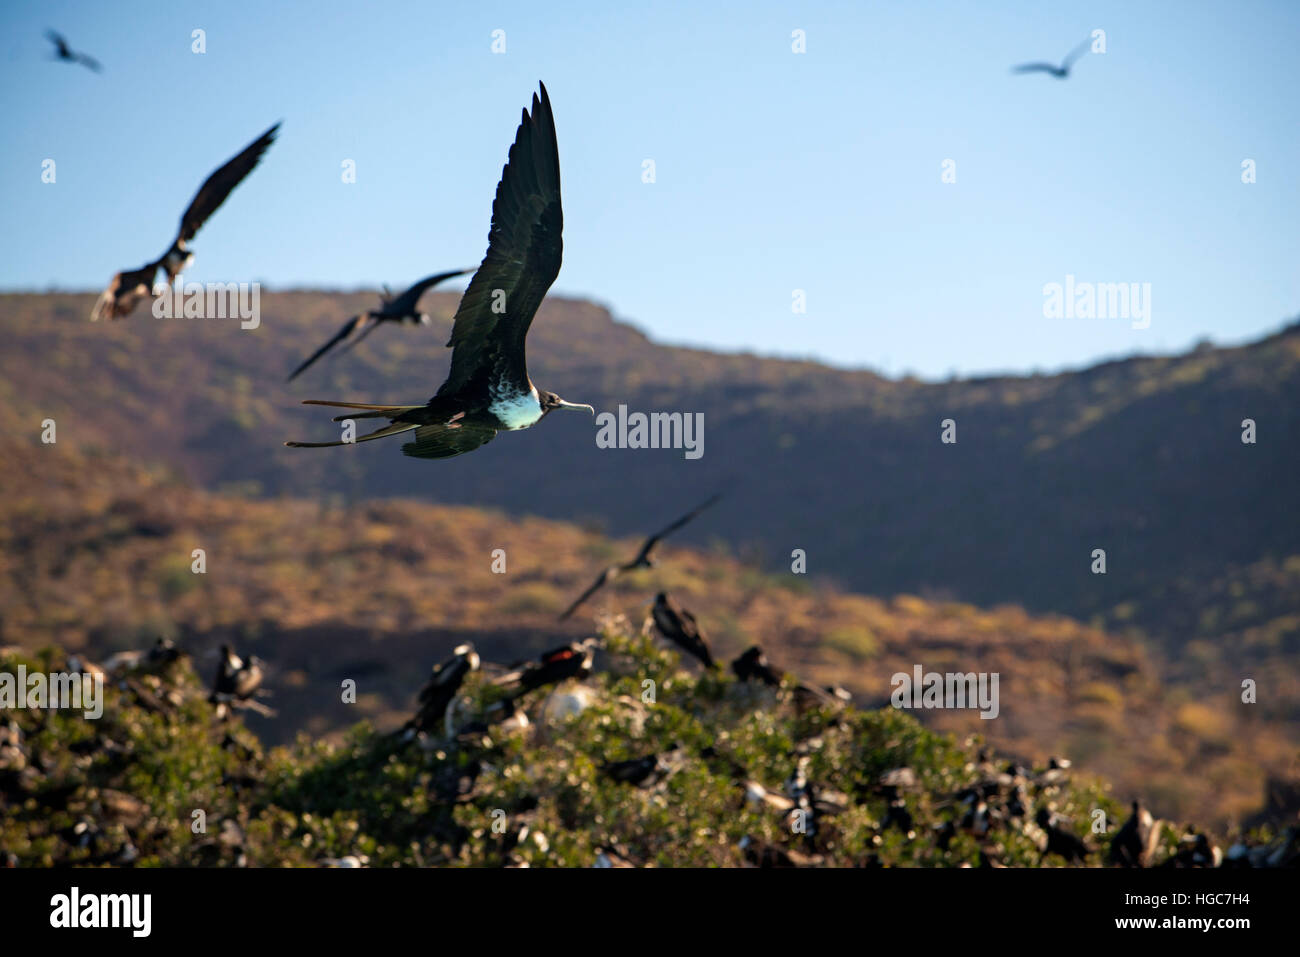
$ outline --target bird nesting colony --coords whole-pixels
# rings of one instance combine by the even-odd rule
[[[335,866],[450,865],[505,866],[1296,866],[1300,861],[1300,834],[1258,832],[1236,838],[1225,852],[1206,834],[1155,820],[1142,805],[1125,806],[1059,758],[1034,769],[931,732],[898,710],[858,711],[832,689],[807,687],[752,648],[725,670],[685,661],[650,632],[613,619],[598,634],[510,668],[486,663],[466,644],[434,668],[406,725],[386,734],[360,725],[343,740],[265,752],[241,717],[264,694],[261,663],[223,647],[211,687],[201,684],[187,655],[166,644],[97,665],[52,651],[35,660],[4,652],[4,668],[103,674],[104,716],[92,723],[56,710],[25,710],[0,727],[0,863],[7,865]]]

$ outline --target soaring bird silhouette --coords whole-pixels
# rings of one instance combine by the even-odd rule
[[[706,639],[694,616],[679,605],[664,592],[656,594],[652,611],[655,626],[663,636],[698,659],[709,669],[715,669],[719,667],[711,655]]]
[[[337,416],[335,422],[363,418],[387,418],[390,424],[354,440],[317,443],[287,442],[288,447],[326,447],[357,443],[415,430],[415,438],[401,447],[406,455],[423,458],[444,458],[469,452],[491,441],[498,432],[529,428],[555,409],[581,409],[595,415],[593,406],[568,402],[551,392],[537,389],[527,374],[524,343],[532,320],[561,266],[563,220],[557,143],[551,105],[544,84],[533,98],[531,115],[525,110],[495,195],[488,250],[460,302],[448,345],[453,349],[450,372],[435,396],[423,405],[399,406],[308,400],[305,404],[324,405],[364,411]]]
[[[1045,72],[1059,79],[1067,78],[1074,63],[1091,45],[1091,37],[1081,43],[1069,53],[1060,65],[1044,62],[1035,62],[1022,64],[1012,68],[1014,73]]]
[[[566,620],[597,591],[622,573],[641,568],[653,568],[656,562],[651,553],[660,540],[687,524],[722,497],[719,492],[692,510],[645,540],[637,554],[631,561],[618,565],[613,565],[605,569],[590,587],[559,616],[559,620]]]
[[[297,367],[288,378],[290,382],[338,343],[348,340],[341,351],[355,347],[375,328],[383,322],[407,322],[425,324],[430,323],[430,316],[418,313],[416,307],[423,293],[430,288],[448,279],[466,274],[472,270],[457,270],[436,274],[422,279],[398,296],[383,295],[379,310],[371,310],[351,318],[340,331]]]
[[[135,270],[124,270],[113,276],[91,313],[91,320],[118,318],[129,315],[141,298],[150,294],[158,269],[165,269],[169,283],[194,260],[188,245],[202,226],[223,203],[238,184],[255,168],[263,154],[270,146],[279,127],[277,122],[242,151],[210,175],[200,188],[181,218],[178,234],[162,257]]]
[[[86,54],[73,51],[69,46],[66,40],[62,35],[51,29],[46,31],[45,35],[48,40],[55,45],[54,58],[71,63],[80,63],[96,73],[102,72],[102,66],[96,59]]]

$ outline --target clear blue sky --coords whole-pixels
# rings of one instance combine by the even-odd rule
[[[542,78],[551,93],[557,121],[566,210],[565,263],[553,292],[596,299],[662,341],[789,355],[924,375],[1076,367],[1107,355],[1183,349],[1201,337],[1244,342],[1300,313],[1300,64],[1300,2],[932,3],[650,3],[6,2],[0,8],[0,104],[5,130],[0,166],[0,289],[101,288],[113,272],[160,254],[201,178],[275,120],[285,120],[279,143],[198,237],[192,281],[261,280],[270,287],[403,285],[436,270],[479,263],[485,247],[492,195],[521,110]],[[1152,327],[1134,331],[1126,321],[1044,319],[1042,287],[1069,274],[1082,281],[1152,283]],[[1106,31],[1107,54],[1084,56],[1068,81],[1009,72],[1018,61],[1061,58],[1096,27]],[[103,75],[48,61],[47,26],[105,63]],[[57,160],[57,184],[40,183],[42,159]],[[793,289],[807,290],[808,314],[791,314]],[[191,53],[191,30],[206,29],[207,53]],[[357,161],[358,183],[340,182],[342,160]],[[1240,164],[1255,159],[1258,183],[1243,185]],[[957,184],[941,183],[941,162],[955,160]],[[657,183],[641,183],[642,160],[656,161]],[[793,29],[806,31],[807,53],[791,53]],[[496,28],[506,30],[506,54],[490,52]]]

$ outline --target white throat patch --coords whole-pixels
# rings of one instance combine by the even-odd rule
[[[508,396],[497,394],[489,407],[491,412],[511,430],[525,429],[534,424],[543,416],[537,391],[535,386],[526,394],[515,393]]]

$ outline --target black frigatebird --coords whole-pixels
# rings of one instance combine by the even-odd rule
[[[96,73],[102,72],[102,66],[96,59],[86,54],[74,51],[69,46],[66,40],[62,35],[51,29],[47,29],[45,35],[48,40],[55,45],[54,59],[58,59],[70,63],[80,63]]]
[[[251,654],[246,661],[235,653],[231,645],[223,644],[220,650],[220,660],[209,699],[217,708],[218,718],[225,717],[229,708],[246,708],[268,716],[273,713],[254,699],[264,693],[261,687],[265,678],[261,660]]]
[[[603,773],[618,782],[630,784],[638,787],[647,788],[667,778],[682,765],[679,747],[675,745],[663,754],[654,753],[640,757],[614,762],[607,762],[599,768]]]
[[[598,590],[622,573],[641,568],[653,568],[656,562],[651,553],[660,540],[687,524],[722,497],[720,492],[646,539],[634,559],[624,564],[611,566],[604,570],[591,586],[559,616],[559,620],[567,619]]]
[[[463,275],[473,271],[465,269],[440,273],[422,279],[398,296],[383,295],[379,309],[371,310],[351,318],[340,331],[297,367],[289,376],[287,381],[291,381],[338,343],[348,340],[343,350],[355,347],[375,328],[383,322],[410,322],[414,324],[428,324],[431,320],[427,314],[418,313],[416,308],[421,297],[426,290],[448,279]]]
[[[361,418],[388,418],[390,424],[354,440],[315,443],[287,442],[288,447],[329,447],[362,442],[415,430],[415,439],[401,446],[405,455],[423,458],[444,458],[469,452],[491,441],[498,432],[527,429],[556,409],[580,409],[595,414],[593,406],[567,402],[554,393],[538,389],[527,375],[525,341],[531,322],[561,266],[563,221],[557,141],[551,106],[544,84],[533,98],[531,115],[525,110],[495,195],[488,250],[459,304],[448,344],[453,350],[449,375],[434,397],[423,405],[399,406],[308,400],[305,404],[333,406],[363,411],[335,417],[335,422]]]
[[[782,672],[772,666],[760,646],[754,644],[731,663],[731,668],[740,682],[758,680],[771,687],[779,686],[782,678]]]
[[[1037,824],[1045,833],[1046,839],[1040,860],[1050,854],[1057,854],[1069,862],[1084,862],[1090,851],[1089,847],[1077,836],[1065,827],[1066,822],[1047,807],[1041,807],[1037,813],[1035,819]]]
[[[652,610],[655,625],[663,636],[698,659],[711,670],[719,667],[712,657],[704,634],[693,615],[679,605],[664,592],[659,592],[656,596]]]
[[[1018,73],[1045,72],[1059,79],[1066,79],[1075,61],[1088,49],[1092,42],[1090,38],[1080,44],[1068,54],[1060,65],[1044,62],[1034,62],[1019,65],[1013,68],[1013,72]]]
[[[182,217],[176,238],[160,259],[133,270],[124,270],[113,276],[91,313],[91,320],[118,318],[129,315],[141,298],[150,294],[158,269],[165,269],[169,283],[194,260],[188,245],[202,226],[223,203],[234,189],[256,166],[273,141],[280,124],[276,123],[238,154],[210,175],[197,192]]]
[[[533,690],[571,678],[585,678],[591,673],[596,639],[588,639],[582,642],[573,642],[544,653],[537,662],[530,663],[521,670],[497,678],[494,684],[515,686],[512,697],[517,698]]]
[[[1161,825],[1139,801],[1134,800],[1131,805],[1131,814],[1112,839],[1108,854],[1111,863],[1125,867],[1147,867],[1152,862],[1159,844]]]
[[[403,732],[416,733],[434,728],[439,720],[450,717],[448,711],[467,675],[479,668],[480,659],[471,644],[463,644],[456,647],[449,658],[433,667],[430,678],[419,694],[419,712],[403,727]]]

